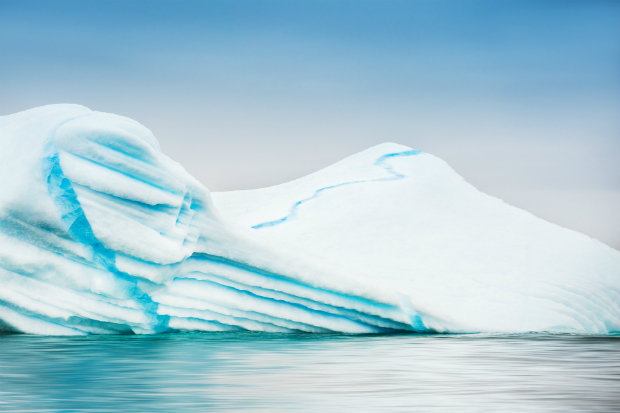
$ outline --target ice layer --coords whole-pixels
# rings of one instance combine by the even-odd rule
[[[264,189],[212,194],[179,165],[161,153],[157,140],[149,130],[133,120],[72,105],[51,105],[3,117],[0,121],[0,330],[53,335],[158,333],[184,331],[252,331],[330,333],[567,331],[605,333],[620,332],[620,252],[584,235],[544,221],[476,190],[437,157],[395,144],[379,145],[296,181]]]

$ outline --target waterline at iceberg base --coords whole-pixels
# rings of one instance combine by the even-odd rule
[[[257,190],[211,193],[162,151],[150,130],[129,118],[93,111],[78,105],[51,105],[0,118],[0,330],[49,335],[160,333],[182,331],[228,331],[381,333],[398,332],[501,332],[556,331],[608,333],[620,331],[620,252],[584,235],[547,222],[474,189],[437,157],[395,144],[382,144],[357,154],[313,174],[285,184]]]

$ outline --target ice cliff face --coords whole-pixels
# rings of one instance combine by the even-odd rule
[[[209,331],[239,330],[368,333],[402,331],[470,332],[487,331],[505,332],[563,330],[607,333],[620,330],[620,253],[583,235],[546,222],[475,190],[438,158],[395,144],[379,145],[299,180],[266,189],[211,194],[179,165],[162,154],[152,132],[133,120],[72,105],[52,105],[4,117],[0,120],[0,329],[38,334],[78,334],[151,333],[192,330]]]

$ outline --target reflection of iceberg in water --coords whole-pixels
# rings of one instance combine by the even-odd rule
[[[403,331],[468,332],[487,331],[509,332],[556,330],[603,332],[620,331],[620,253],[586,236],[546,222],[475,190],[439,159],[399,145],[382,144],[299,180],[266,189],[212,194],[174,162],[162,154],[151,132],[132,120],[71,105],[52,105],[1,118],[0,140],[0,329],[40,334],[149,333],[190,330],[221,331],[239,330],[368,333]]]

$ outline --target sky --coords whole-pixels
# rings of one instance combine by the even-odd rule
[[[72,103],[133,118],[154,131],[164,153],[180,163],[211,191],[259,188],[297,179],[381,142],[397,142],[441,157],[476,188],[547,220],[581,232],[620,250],[620,1],[435,0],[411,1],[373,0],[219,1],[96,1],[0,1],[0,116],[47,104]]]

